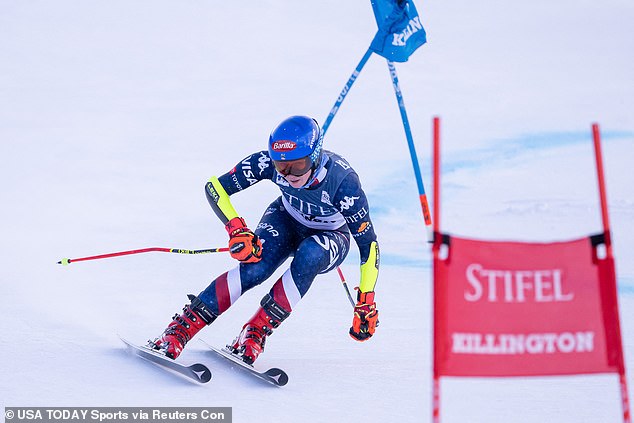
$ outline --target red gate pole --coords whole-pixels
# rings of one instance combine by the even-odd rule
[[[439,222],[440,216],[440,121],[439,117],[433,117],[433,171],[434,175],[433,186],[433,199],[434,203],[433,216],[433,228],[434,232],[440,232],[440,226]]]
[[[432,394],[432,419],[433,423],[440,423],[440,380],[436,339],[439,330],[437,314],[439,310],[438,299],[436,285],[438,279],[436,273],[437,272],[436,265],[439,259],[439,254],[442,241],[440,233],[440,129],[440,121],[439,117],[434,117],[433,122],[433,223],[433,244],[432,248],[434,265],[433,276],[433,281],[434,287],[433,292],[433,317],[434,321],[433,326],[433,371]]]
[[[604,174],[603,161],[601,147],[601,140],[599,126],[596,122],[592,126],[592,127],[596,164],[597,170],[599,189],[601,209],[603,227],[605,235],[606,251],[608,257],[613,257],[608,211],[607,198]]]
[[[616,274],[614,268],[614,260],[609,220],[607,198],[602,154],[601,147],[601,140],[599,126],[597,123],[593,123],[592,128],[594,147],[598,180],[603,228],[605,238],[606,252],[606,260],[610,263],[613,282],[613,289],[616,291]],[[628,388],[625,373],[625,368],[618,308],[618,300],[615,301],[616,325],[615,331],[617,332],[619,355],[618,365],[619,375],[619,379],[624,423],[631,423]],[[618,298],[615,291],[612,297]]]

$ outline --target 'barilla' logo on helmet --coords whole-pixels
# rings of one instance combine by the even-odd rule
[[[293,150],[296,148],[296,143],[292,141],[288,140],[281,140],[283,141],[278,141],[274,142],[272,146],[272,150],[278,152],[285,152]]]

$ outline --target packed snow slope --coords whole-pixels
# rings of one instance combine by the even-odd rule
[[[336,274],[321,275],[293,314],[271,338],[259,363],[284,368],[292,379],[284,389],[271,389],[213,359],[198,340],[190,343],[180,361],[208,363],[215,373],[211,384],[196,386],[127,354],[117,334],[142,342],[157,335],[186,302],[186,293],[199,293],[215,276],[236,265],[226,254],[187,256],[157,253],[59,266],[58,259],[154,246],[194,249],[226,245],[226,233],[206,202],[202,188],[209,177],[226,172],[246,155],[265,148],[268,133],[282,119],[293,114],[311,114],[322,122],[376,31],[368,0],[303,2],[272,0],[244,3],[199,1],[0,1],[0,234],[0,305],[4,321],[0,390],[0,406],[231,406],[235,422],[429,422],[431,411],[431,290],[430,257],[408,151],[385,60],[375,55],[365,67],[329,130],[325,146],[345,156],[358,171],[370,200],[383,257],[377,293],[381,324],[373,340],[356,344],[347,334],[353,313]],[[443,117],[443,230],[462,235],[492,239],[545,240],[569,239],[598,232],[601,226],[589,124],[602,124],[610,216],[613,229],[627,367],[634,369],[634,114],[634,3],[625,0],[502,2],[416,2],[430,41],[405,63],[397,66],[426,186],[430,192],[431,116]],[[443,381],[443,422],[619,422],[619,391],[614,375],[559,378],[495,379],[449,379]],[[218,346],[233,339],[271,285],[272,280],[250,292],[199,337]],[[253,226],[277,192],[272,184],[262,183],[233,198],[235,206]],[[342,269],[352,287],[358,279],[358,254],[354,248]]]

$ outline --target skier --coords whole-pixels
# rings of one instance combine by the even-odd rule
[[[367,341],[374,333],[379,320],[374,297],[374,288],[378,277],[379,249],[369,213],[369,205],[357,175],[345,159],[335,153],[322,150],[323,135],[316,120],[305,116],[292,116],[281,122],[270,134],[268,149],[248,156],[227,173],[219,177],[213,177],[206,183],[205,192],[210,205],[227,230],[231,256],[241,262],[238,266],[220,275],[197,296],[188,295],[191,303],[184,307],[182,315],[176,315],[160,337],[150,342],[150,346],[173,359],[177,358],[186,344],[193,336],[227,310],[243,293],[265,281],[289,257],[293,257],[290,266],[262,300],[258,309],[229,348],[245,362],[251,365],[264,350],[266,337],[285,320],[307,292],[316,276],[333,270],[343,262],[348,252],[351,233],[360,250],[361,264],[360,280],[350,336],[358,341]],[[269,205],[255,231],[250,230],[229,201],[229,196],[266,179],[273,181],[283,194]]]

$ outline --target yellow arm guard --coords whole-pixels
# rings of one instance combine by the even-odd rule
[[[361,265],[360,275],[360,283],[359,288],[361,292],[367,292],[374,291],[378,276],[379,264],[379,250],[377,241],[371,243],[369,256],[366,262]]]
[[[208,201],[213,210],[220,220],[225,224],[232,219],[239,216],[230,201],[229,196],[219,181],[217,177],[214,176],[206,183],[205,190]]]

